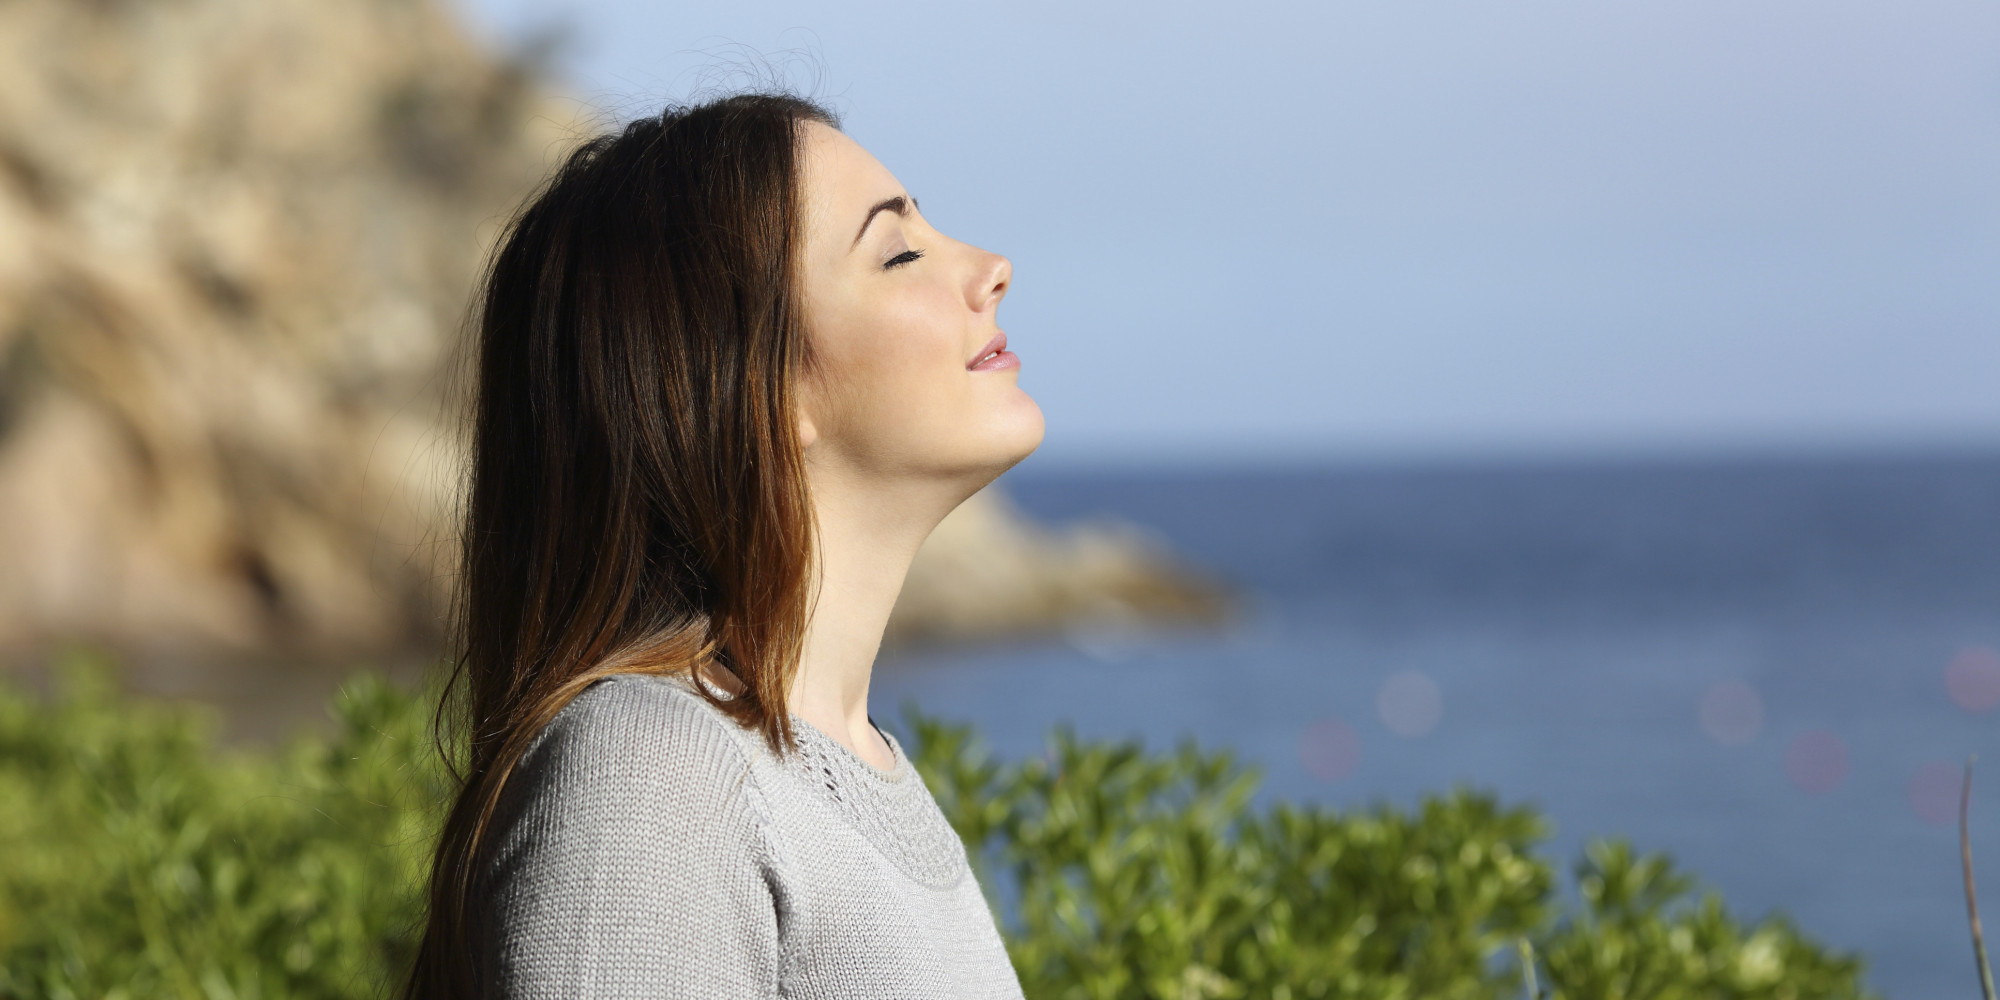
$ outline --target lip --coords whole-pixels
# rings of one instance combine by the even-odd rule
[[[967,366],[968,371],[992,371],[1019,368],[1019,357],[1006,349],[1007,339],[1004,331],[998,333],[978,352]]]

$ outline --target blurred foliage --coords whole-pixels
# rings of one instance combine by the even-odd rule
[[[1542,958],[1560,997],[1639,998],[1688,996],[1762,998],[1850,997],[1859,995],[1859,960],[1827,952],[1800,935],[1786,919],[1777,916],[1747,930],[1729,916],[1720,897],[1711,892],[1692,901],[1693,879],[1677,871],[1663,855],[1638,856],[1622,840],[1591,843],[1574,873],[1582,907],[1542,941]]]
[[[1695,899],[1693,883],[1661,855],[1637,855],[1621,841],[1593,842],[1576,871],[1577,900],[1566,905],[1551,867],[1534,853],[1548,828],[1536,814],[1463,790],[1425,799],[1414,815],[1386,807],[1350,812],[1282,804],[1260,811],[1250,805],[1257,777],[1228,756],[1184,745],[1171,755],[1149,755],[1136,743],[1087,743],[1058,730],[1045,757],[1004,764],[987,755],[968,729],[912,714],[917,763],[997,895],[1009,948],[1028,996],[1037,1000],[1195,1000],[1199,998],[1489,998],[1522,996],[1524,981],[1540,980],[1545,996],[1578,1000],[1790,1000],[1864,997],[1861,961],[1814,945],[1780,916],[1745,929],[1712,894]],[[1525,976],[1516,954],[1539,957],[1539,976]]]
[[[0,691],[0,997],[371,998],[411,957],[421,878],[449,784],[429,738],[429,713],[417,698],[368,675],[354,678],[333,701],[333,732],[301,738],[278,750],[220,752],[212,711],[118,698],[106,667],[79,656],[62,665],[52,701]]]
[[[1414,814],[1387,808],[1345,813],[1293,806],[1253,807],[1254,772],[1190,746],[1155,755],[1132,743],[1087,743],[1058,731],[1047,758],[998,762],[963,728],[912,715],[916,762],[999,897],[1011,955],[1033,1000],[1121,998],[1514,997],[1523,993],[1518,943],[1531,940],[1549,996],[1560,998],[1861,998],[1859,960],[1816,947],[1780,918],[1744,928],[1660,856],[1638,856],[1620,842],[1593,844],[1577,872],[1578,900],[1566,904],[1551,867],[1534,853],[1546,826],[1535,814],[1464,790],[1425,800]],[[335,726],[272,751],[219,749],[211,711],[119,698],[105,665],[77,656],[62,665],[51,701],[0,686],[0,998],[375,998],[410,957],[428,848],[451,786],[429,740],[430,699],[365,675],[347,682],[331,707]]]

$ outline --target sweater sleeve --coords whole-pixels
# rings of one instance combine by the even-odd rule
[[[483,899],[485,977],[495,996],[509,998],[612,998],[777,997],[780,959],[778,884],[743,749],[721,719],[676,685],[655,678],[627,677],[598,682],[564,707],[516,768],[495,818],[496,846]]]

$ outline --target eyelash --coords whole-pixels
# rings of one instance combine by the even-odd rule
[[[907,250],[886,261],[883,269],[892,269],[919,259],[925,255],[923,250]]]

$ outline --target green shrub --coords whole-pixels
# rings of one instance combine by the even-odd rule
[[[420,879],[447,786],[428,739],[428,715],[419,700],[367,675],[348,682],[332,705],[336,724],[331,736],[300,738],[277,752],[218,752],[212,711],[118,699],[103,670],[71,662],[51,703],[0,690],[0,997],[371,998],[409,958]]]
[[[1692,879],[1675,871],[1664,855],[1636,856],[1624,842],[1591,843],[1574,871],[1582,906],[1542,940],[1542,957],[1559,996],[1598,998],[1738,997],[1789,1000],[1797,998],[1861,996],[1859,959],[1826,951],[1800,935],[1784,917],[1773,917],[1746,932],[1727,915],[1720,897],[1712,893],[1691,900]]]
[[[1658,856],[1636,857],[1620,843],[1593,844],[1578,871],[1579,900],[1565,904],[1551,867],[1535,853],[1546,827],[1536,815],[1463,790],[1425,800],[1416,812],[1251,806],[1256,776],[1219,753],[1146,754],[1137,744],[1086,743],[1058,732],[1049,758],[1003,763],[982,752],[968,729],[913,716],[915,760],[999,895],[1010,950],[1030,998],[1518,997],[1523,987],[1515,943],[1531,939],[1553,997],[1597,1000],[1861,997],[1859,961],[1816,947],[1779,918],[1744,929]],[[450,785],[430,746],[428,699],[365,676],[349,681],[334,702],[332,734],[300,737],[275,752],[218,749],[212,712],[117,698],[101,669],[73,662],[49,703],[0,686],[0,997],[376,998],[411,955],[424,863]]]
[[[1539,978],[1553,997],[1580,1000],[1791,1000],[1863,997],[1860,960],[1817,947],[1779,917],[1745,931],[1729,918],[1717,897],[1691,898],[1692,884],[1659,855],[1636,857],[1622,841],[1592,843],[1576,872],[1579,902],[1564,912],[1551,867],[1534,853],[1546,824],[1533,813],[1463,790],[1425,800],[1413,815],[1386,807],[1351,813],[1282,804],[1263,812],[1248,807],[1256,777],[1228,757],[1184,746],[1170,756],[1147,755],[1137,743],[1084,743],[1059,730],[1047,758],[1002,765],[982,752],[968,729],[913,716],[919,765],[992,886],[1005,886],[1004,928],[1027,995],[1038,1000],[1137,1000],[1141,998],[1474,998],[1520,996],[1523,985],[1515,944],[1528,939],[1543,960]]]

